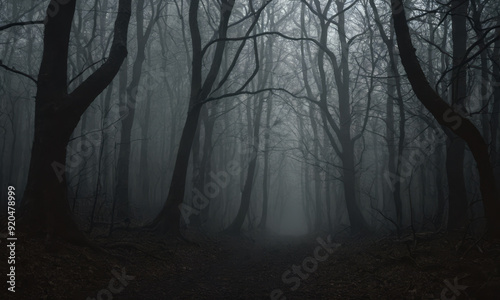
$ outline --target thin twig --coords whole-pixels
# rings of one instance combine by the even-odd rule
[[[30,75],[23,72],[19,71],[14,68],[9,67],[3,64],[1,60],[0,61],[0,66],[8,71],[24,76],[30,79],[36,84],[37,84],[37,80],[35,78]]]

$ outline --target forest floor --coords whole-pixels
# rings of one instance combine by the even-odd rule
[[[94,239],[106,252],[60,243],[47,249],[43,240],[18,238],[16,246],[16,293],[8,293],[4,276],[0,299],[183,299],[274,299],[327,299],[500,299],[500,243],[481,239],[464,238],[460,235],[427,234],[411,235],[399,238],[393,236],[354,238],[329,238],[327,233],[300,237],[286,237],[267,234],[254,237],[208,236],[189,231],[184,235],[194,243],[154,236],[147,232],[123,231],[110,238]],[[5,277],[7,267],[6,259],[1,259],[0,268]]]

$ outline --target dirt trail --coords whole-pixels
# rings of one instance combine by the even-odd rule
[[[464,240],[458,236],[433,235],[419,238],[417,244],[409,238],[401,240],[393,237],[334,240],[342,245],[329,254],[317,239],[328,244],[327,234],[319,234],[300,238],[269,236],[261,236],[257,238],[193,235],[188,237],[200,245],[190,244],[177,240],[168,240],[138,232],[99,241],[112,256],[89,249],[63,244],[49,252],[44,251],[43,239],[19,243],[17,269],[17,290],[15,295],[6,294],[6,286],[0,292],[0,299],[100,299],[132,299],[136,300],[175,299],[271,299],[271,291],[281,295],[278,299],[324,299],[451,299],[497,299],[500,292],[500,243],[469,238]],[[7,267],[2,259],[0,269]],[[281,279],[285,271],[285,280]]]

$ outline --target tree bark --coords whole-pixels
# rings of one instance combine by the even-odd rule
[[[83,234],[78,228],[72,217],[67,197],[65,170],[66,149],[70,136],[77,125],[83,113],[94,100],[110,83],[118,71],[127,53],[126,45],[131,6],[131,0],[120,0],[117,17],[115,22],[113,43],[107,61],[92,74],[72,92],[68,94],[67,73],[68,48],[76,1],[73,0],[59,6],[59,12],[53,16],[48,6],[48,18],[45,26],[43,55],[38,77],[35,110],[35,132],[33,144],[27,185],[21,205],[21,222],[26,229],[33,233],[45,233],[51,236],[56,235],[76,243],[85,243],[86,239]]]
[[[465,142],[459,136],[453,135],[448,138],[447,146],[446,167],[448,181],[449,201],[449,207],[448,230],[458,230],[463,228],[467,219],[467,193],[464,174]],[[467,31],[466,27],[468,0],[452,0],[452,26],[453,53],[452,91],[452,107],[465,113],[465,101],[467,90],[467,71],[466,66],[462,62],[465,57],[467,38]]]
[[[219,73],[226,43],[225,39],[227,35],[228,23],[233,9],[234,1],[228,0],[223,0],[220,7],[221,13],[218,32],[220,40],[216,43],[216,47],[211,65],[207,75],[204,81],[202,79],[203,56],[202,49],[202,43],[198,18],[198,13],[200,0],[192,0],[189,9],[189,25],[191,34],[192,52],[191,92],[188,113],[181,138],[168,195],[165,203],[162,209],[151,225],[157,231],[161,233],[171,232],[175,235],[180,235],[180,229],[179,224],[181,214],[179,208],[184,199],[187,172],[190,154],[198,125],[199,117],[202,105],[209,95],[213,88],[216,79]]]
[[[262,215],[261,220],[259,226],[260,229],[265,230],[266,228],[268,216],[269,196],[270,172],[270,134],[271,126],[270,126],[272,107],[273,107],[271,98],[267,99],[266,124],[266,130],[264,138],[265,137],[263,158],[264,162],[263,175],[263,194],[262,211]]]
[[[393,41],[394,31],[391,23],[390,35],[387,35],[382,25],[374,0],[370,0],[370,5],[374,13],[375,21],[380,34],[388,50],[389,60],[387,86],[388,84],[388,99],[386,108],[387,114],[387,130],[388,162],[388,170],[390,174],[395,174],[399,177],[401,165],[401,160],[403,155],[405,136],[405,113],[403,103],[403,98],[401,88],[400,76],[398,68],[398,64],[394,50],[394,39]],[[396,180],[392,189],[393,195],[393,200],[396,212],[396,221],[398,232],[402,225],[402,211],[401,188],[401,180]],[[394,112],[393,103],[395,99],[398,104],[400,116],[399,125],[399,138],[396,156],[395,137]]]
[[[117,174],[116,195],[118,203],[117,218],[119,222],[130,216],[129,189],[130,162],[132,130],[134,125],[135,116],[137,101],[137,97],[142,76],[142,70],[144,62],[146,58],[145,51],[154,24],[158,19],[160,7],[159,5],[155,15],[153,7],[153,18],[144,29],[144,0],[137,1],[136,12],[137,53],[132,68],[131,81],[127,87],[125,100],[122,104],[124,109],[121,115],[121,129],[120,144],[117,167]],[[143,196],[147,199],[147,194]],[[148,95],[140,95],[145,97]]]
[[[491,235],[495,237],[500,237],[500,201],[494,179],[492,166],[489,159],[488,147],[478,130],[471,121],[463,117],[442,99],[433,89],[428,82],[417,58],[410,34],[404,9],[401,0],[392,0],[393,18],[401,59],[409,80],[414,92],[423,105],[427,108],[438,122],[438,123],[447,128],[466,142],[471,151],[476,162],[479,173],[480,181],[480,189],[482,197],[486,219]]]
[[[264,100],[263,97],[259,97],[258,102],[257,109],[255,117],[254,126],[252,135],[252,139],[253,143],[250,145],[251,149],[249,164],[245,181],[242,193],[241,198],[240,206],[236,217],[231,224],[225,231],[226,233],[235,234],[239,233],[246,217],[249,209],[252,191],[253,188],[258,158],[258,152],[260,141],[259,133],[260,129],[260,123],[262,112],[263,104]],[[247,147],[247,145],[243,145],[243,147]]]

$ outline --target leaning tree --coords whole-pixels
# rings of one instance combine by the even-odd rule
[[[470,120],[464,117],[453,107],[448,104],[430,85],[423,71],[417,56],[416,51],[413,45],[408,24],[403,5],[402,0],[392,0],[392,4],[394,25],[401,60],[411,85],[415,94],[420,101],[429,111],[442,127],[446,128],[465,141],[471,151],[477,166],[480,182],[480,188],[486,219],[491,235],[495,237],[500,237],[500,200],[494,177],[493,169],[488,151],[488,146],[480,132]]]

